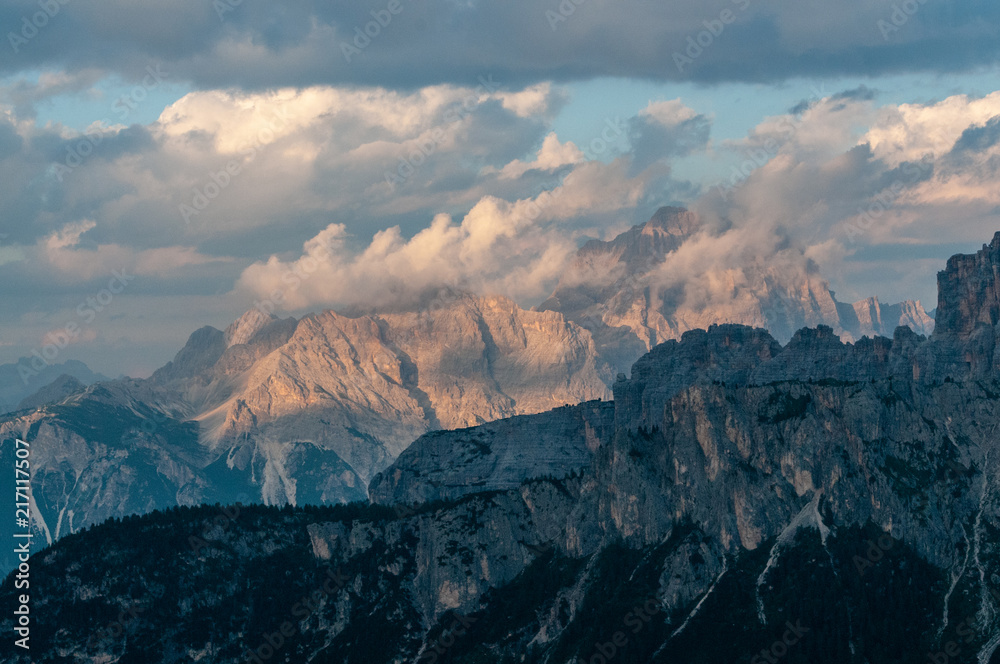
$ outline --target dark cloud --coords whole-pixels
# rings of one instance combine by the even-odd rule
[[[846,106],[846,102],[861,101],[873,101],[879,92],[863,84],[855,88],[842,91],[828,96],[828,101],[839,102],[833,110],[843,110]],[[813,97],[809,99],[804,99],[793,106],[788,111],[789,114],[799,116],[817,104],[822,98],[820,94],[821,90],[817,90]]]
[[[955,144],[952,152],[959,153],[968,151],[977,152],[982,152],[996,145],[1000,140],[1000,116],[995,116],[983,125],[967,128]]]
[[[633,155],[633,172],[638,173],[657,161],[684,156],[705,147],[709,140],[712,121],[705,115],[692,113],[689,109],[678,103],[676,107],[665,113],[655,115],[644,113],[629,120],[628,133]]]
[[[838,101],[842,100],[861,101],[870,101],[874,99],[878,91],[863,84],[856,88],[842,91],[831,96],[831,100]]]
[[[203,89],[235,86],[250,89],[330,83],[411,88],[444,82],[463,84],[489,72],[518,87],[539,81],[618,76],[657,80],[732,81],[777,81],[793,76],[879,75],[915,71],[950,72],[995,63],[1000,55],[1000,4],[978,0],[955,3],[916,3],[916,13],[894,15],[894,6],[855,0],[817,5],[796,0],[649,3],[636,0],[589,0],[583,3],[525,0],[456,3],[452,0],[365,0],[355,3],[330,3],[313,0],[281,5],[263,0],[219,1],[191,0],[152,4],[123,0],[107,0],[97,3],[67,3],[25,42],[0,48],[0,74],[43,68],[113,71],[138,80],[150,63],[162,63],[174,81],[186,80]],[[0,8],[0,23],[17,35],[24,19],[39,11],[36,1],[6,0]]]

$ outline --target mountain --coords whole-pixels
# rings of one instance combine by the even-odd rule
[[[783,346],[765,330],[728,324],[690,332],[656,347],[614,384],[614,403],[596,402],[422,438],[372,482],[373,506],[186,508],[116,521],[68,537],[31,557],[34,661],[226,662],[268,660],[331,662],[733,662],[860,663],[1000,661],[1000,545],[999,441],[1000,233],[978,255],[953,258],[939,275],[938,328],[929,339],[901,326],[893,336],[845,344],[826,326],[800,330]],[[0,586],[0,602],[16,606],[13,574]],[[27,655],[12,654],[4,661],[27,662]],[[7,614],[0,627],[9,633],[14,625]]]
[[[70,360],[57,364],[50,364],[39,358],[21,358],[18,362],[0,365],[0,415],[20,408],[20,402],[64,376],[69,376],[86,385],[109,380],[106,376],[91,371],[84,363],[76,360]]]
[[[267,504],[333,504],[366,499],[370,482],[420,436],[432,431],[458,429],[609,396],[613,379],[658,342],[679,338],[685,331],[727,321],[769,327],[780,342],[802,325],[828,324],[845,339],[892,332],[901,323],[925,333],[931,323],[917,302],[888,306],[871,299],[853,306],[837,303],[825,282],[815,274],[783,273],[776,266],[747,266],[747,279],[724,308],[693,309],[682,292],[670,297],[653,288],[658,270],[677,258],[677,250],[706,230],[694,213],[663,207],[648,221],[607,242],[593,241],[584,246],[550,299],[536,311],[524,310],[508,299],[441,289],[405,310],[354,313],[326,311],[295,320],[250,310],[223,331],[208,326],[194,332],[175,358],[147,379],[108,381],[81,391],[66,380],[21,402],[25,410],[0,418],[0,436],[29,438],[35,446],[34,473],[45,489],[36,496],[37,531],[47,542],[108,518],[206,502],[261,502]],[[487,467],[467,470],[506,489],[516,465],[489,480]],[[559,452],[579,460],[578,448]],[[550,463],[543,459],[522,459],[520,464]],[[10,564],[10,554],[0,554],[0,564]]]
[[[465,429],[431,432],[419,438],[402,453],[388,470],[376,476],[368,486],[372,502],[403,505],[452,500],[474,493],[511,490],[517,488],[525,479],[535,477],[562,477],[584,471],[591,463],[597,447],[610,436],[614,425],[614,406],[612,402],[592,401],[539,414],[520,416]]]
[[[663,207],[644,225],[636,226],[607,242],[592,239],[582,247],[548,300],[539,305],[538,310],[559,312],[591,332],[603,357],[623,373],[642,354],[663,341],[680,338],[684,332],[726,322],[765,328],[781,342],[787,342],[795,331],[805,326],[828,325],[847,342],[867,336],[891,336],[898,325],[906,325],[919,334],[930,334],[934,324],[919,302],[910,301],[888,306],[872,298],[852,304],[837,302],[827,283],[801,254],[796,257],[804,269],[792,269],[765,256],[706,275],[711,283],[724,294],[707,297],[698,289],[707,287],[699,281],[684,279],[680,283],[664,282],[662,270],[678,261],[676,253],[686,242],[718,241],[695,214],[681,208]]]
[[[62,374],[51,383],[40,388],[37,392],[24,398],[17,406],[17,410],[25,410],[39,407],[46,404],[62,400],[85,389],[87,385],[69,374]]]
[[[601,364],[589,333],[553,312],[527,312],[505,298],[442,292],[420,311],[351,316],[329,311],[298,319],[280,319],[252,310],[223,331],[208,327],[196,331],[172,361],[145,380],[126,379],[101,383],[32,410],[0,418],[0,456],[10,455],[12,439],[31,440],[35,491],[34,517],[40,538],[48,542],[109,518],[198,503],[335,504],[367,499],[367,483],[417,437],[431,430],[462,427],[608,396],[609,370]],[[3,553],[0,562],[11,568],[12,555]],[[0,490],[13,482],[13,476],[0,480]]]
[[[851,304],[837,303],[840,329],[844,331],[847,338],[859,339],[864,336],[880,336],[891,337],[895,329],[900,326],[906,326],[918,334],[930,335],[934,328],[934,319],[923,308],[919,301],[907,300],[894,305],[887,305],[879,302],[877,298],[871,297]]]

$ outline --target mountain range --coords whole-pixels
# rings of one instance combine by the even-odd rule
[[[102,381],[108,381],[107,377],[92,371],[84,363],[77,360],[70,360],[60,363],[51,363],[43,358],[20,358],[18,362],[0,365],[0,415],[13,411],[33,407],[59,398],[68,394],[65,386],[72,384],[74,392],[79,388],[75,383],[85,386]],[[63,392],[59,393],[56,383],[63,385]],[[36,394],[44,390],[39,397],[44,401],[37,401]]]
[[[94,376],[63,377],[20,402],[20,410],[0,418],[0,439],[26,438],[34,442],[35,525],[47,544],[91,524],[173,506],[205,503],[334,504],[367,500],[369,483],[421,435],[547,411],[559,406],[609,398],[617,377],[654,346],[710,324],[739,323],[769,329],[779,342],[787,342],[798,327],[825,324],[846,341],[891,334],[900,324],[927,335],[934,324],[917,301],[885,306],[872,298],[851,305],[837,302],[819,274],[784,273],[764,264],[747,264],[726,299],[700,304],[676,289],[657,288],[657,275],[684,243],[712,235],[693,213],[677,208],[662,208],[651,219],[608,242],[594,240],[583,246],[549,299],[531,311],[504,297],[478,295],[446,288],[432,293],[408,310],[341,313],[326,311],[295,319],[250,310],[223,331],[208,326],[193,333],[174,359],[145,380],[125,378],[92,384]],[[0,560],[9,569],[14,559],[5,553]]]
[[[612,384],[613,401],[595,400],[447,432],[426,432],[370,481],[370,505],[183,507],[113,521],[61,539],[31,559],[38,643],[32,661],[207,662],[268,661],[357,662],[733,662],[858,663],[999,661],[1000,631],[1000,497],[996,490],[1000,409],[1000,232],[978,254],[954,256],[940,274],[936,329],[929,338],[901,326],[892,335],[845,343],[826,325],[798,330],[785,345],[763,329],[734,324],[714,325],[656,345]],[[13,574],[0,587],[0,602],[14,603]],[[2,617],[0,629],[10,632],[12,618]]]
[[[742,265],[733,265],[710,275],[720,293],[706,298],[690,280],[664,281],[664,268],[673,267],[674,255],[687,241],[717,242],[717,234],[705,226],[697,215],[681,208],[663,207],[644,225],[636,226],[608,242],[591,240],[581,248],[552,294],[538,309],[557,311],[592,333],[602,356],[623,372],[642,354],[663,341],[679,339],[684,332],[726,322],[765,328],[783,344],[801,327],[827,325],[849,343],[865,336],[889,336],[902,324],[925,336],[933,330],[933,321],[917,300],[886,306],[873,297],[850,304],[838,302],[815,266],[798,253],[803,270],[785,270],[784,266],[771,264],[768,256],[753,256]]]

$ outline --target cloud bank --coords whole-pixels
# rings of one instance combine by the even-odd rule
[[[564,0],[456,3],[450,0],[374,0],[333,4],[311,0],[279,5],[261,0],[181,0],[153,5],[126,0],[66,4],[41,27],[30,25],[40,6],[35,0],[9,0],[0,6],[0,25],[10,26],[0,58],[0,72],[9,73],[30,69],[103,70],[137,81],[148,64],[161,64],[179,80],[186,80],[201,89],[299,87],[319,85],[380,86],[407,90],[439,84],[459,85],[489,73],[515,86],[612,76],[667,81],[778,81],[797,76],[876,75],[918,71],[948,72],[993,64],[1000,53],[1000,7],[988,0],[936,3],[929,0],[907,0],[890,4],[851,0],[819,6],[794,0],[647,3],[633,0]]]

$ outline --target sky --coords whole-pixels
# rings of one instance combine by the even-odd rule
[[[0,364],[45,351],[47,361],[81,360],[106,375],[145,376],[172,358],[191,332],[207,324],[223,328],[251,306],[285,316],[332,308],[358,309],[401,306],[442,285],[507,295],[526,307],[546,299],[577,247],[589,238],[609,239],[669,203],[698,211],[707,225],[689,276],[693,285],[717,268],[767,263],[780,253],[817,268],[843,302],[875,295],[887,303],[913,298],[936,307],[936,274],[953,253],[974,251],[1000,230],[1000,2],[981,0],[846,0],[836,3],[807,0],[563,0],[559,1],[403,0],[274,3],[261,0],[0,0]]]

